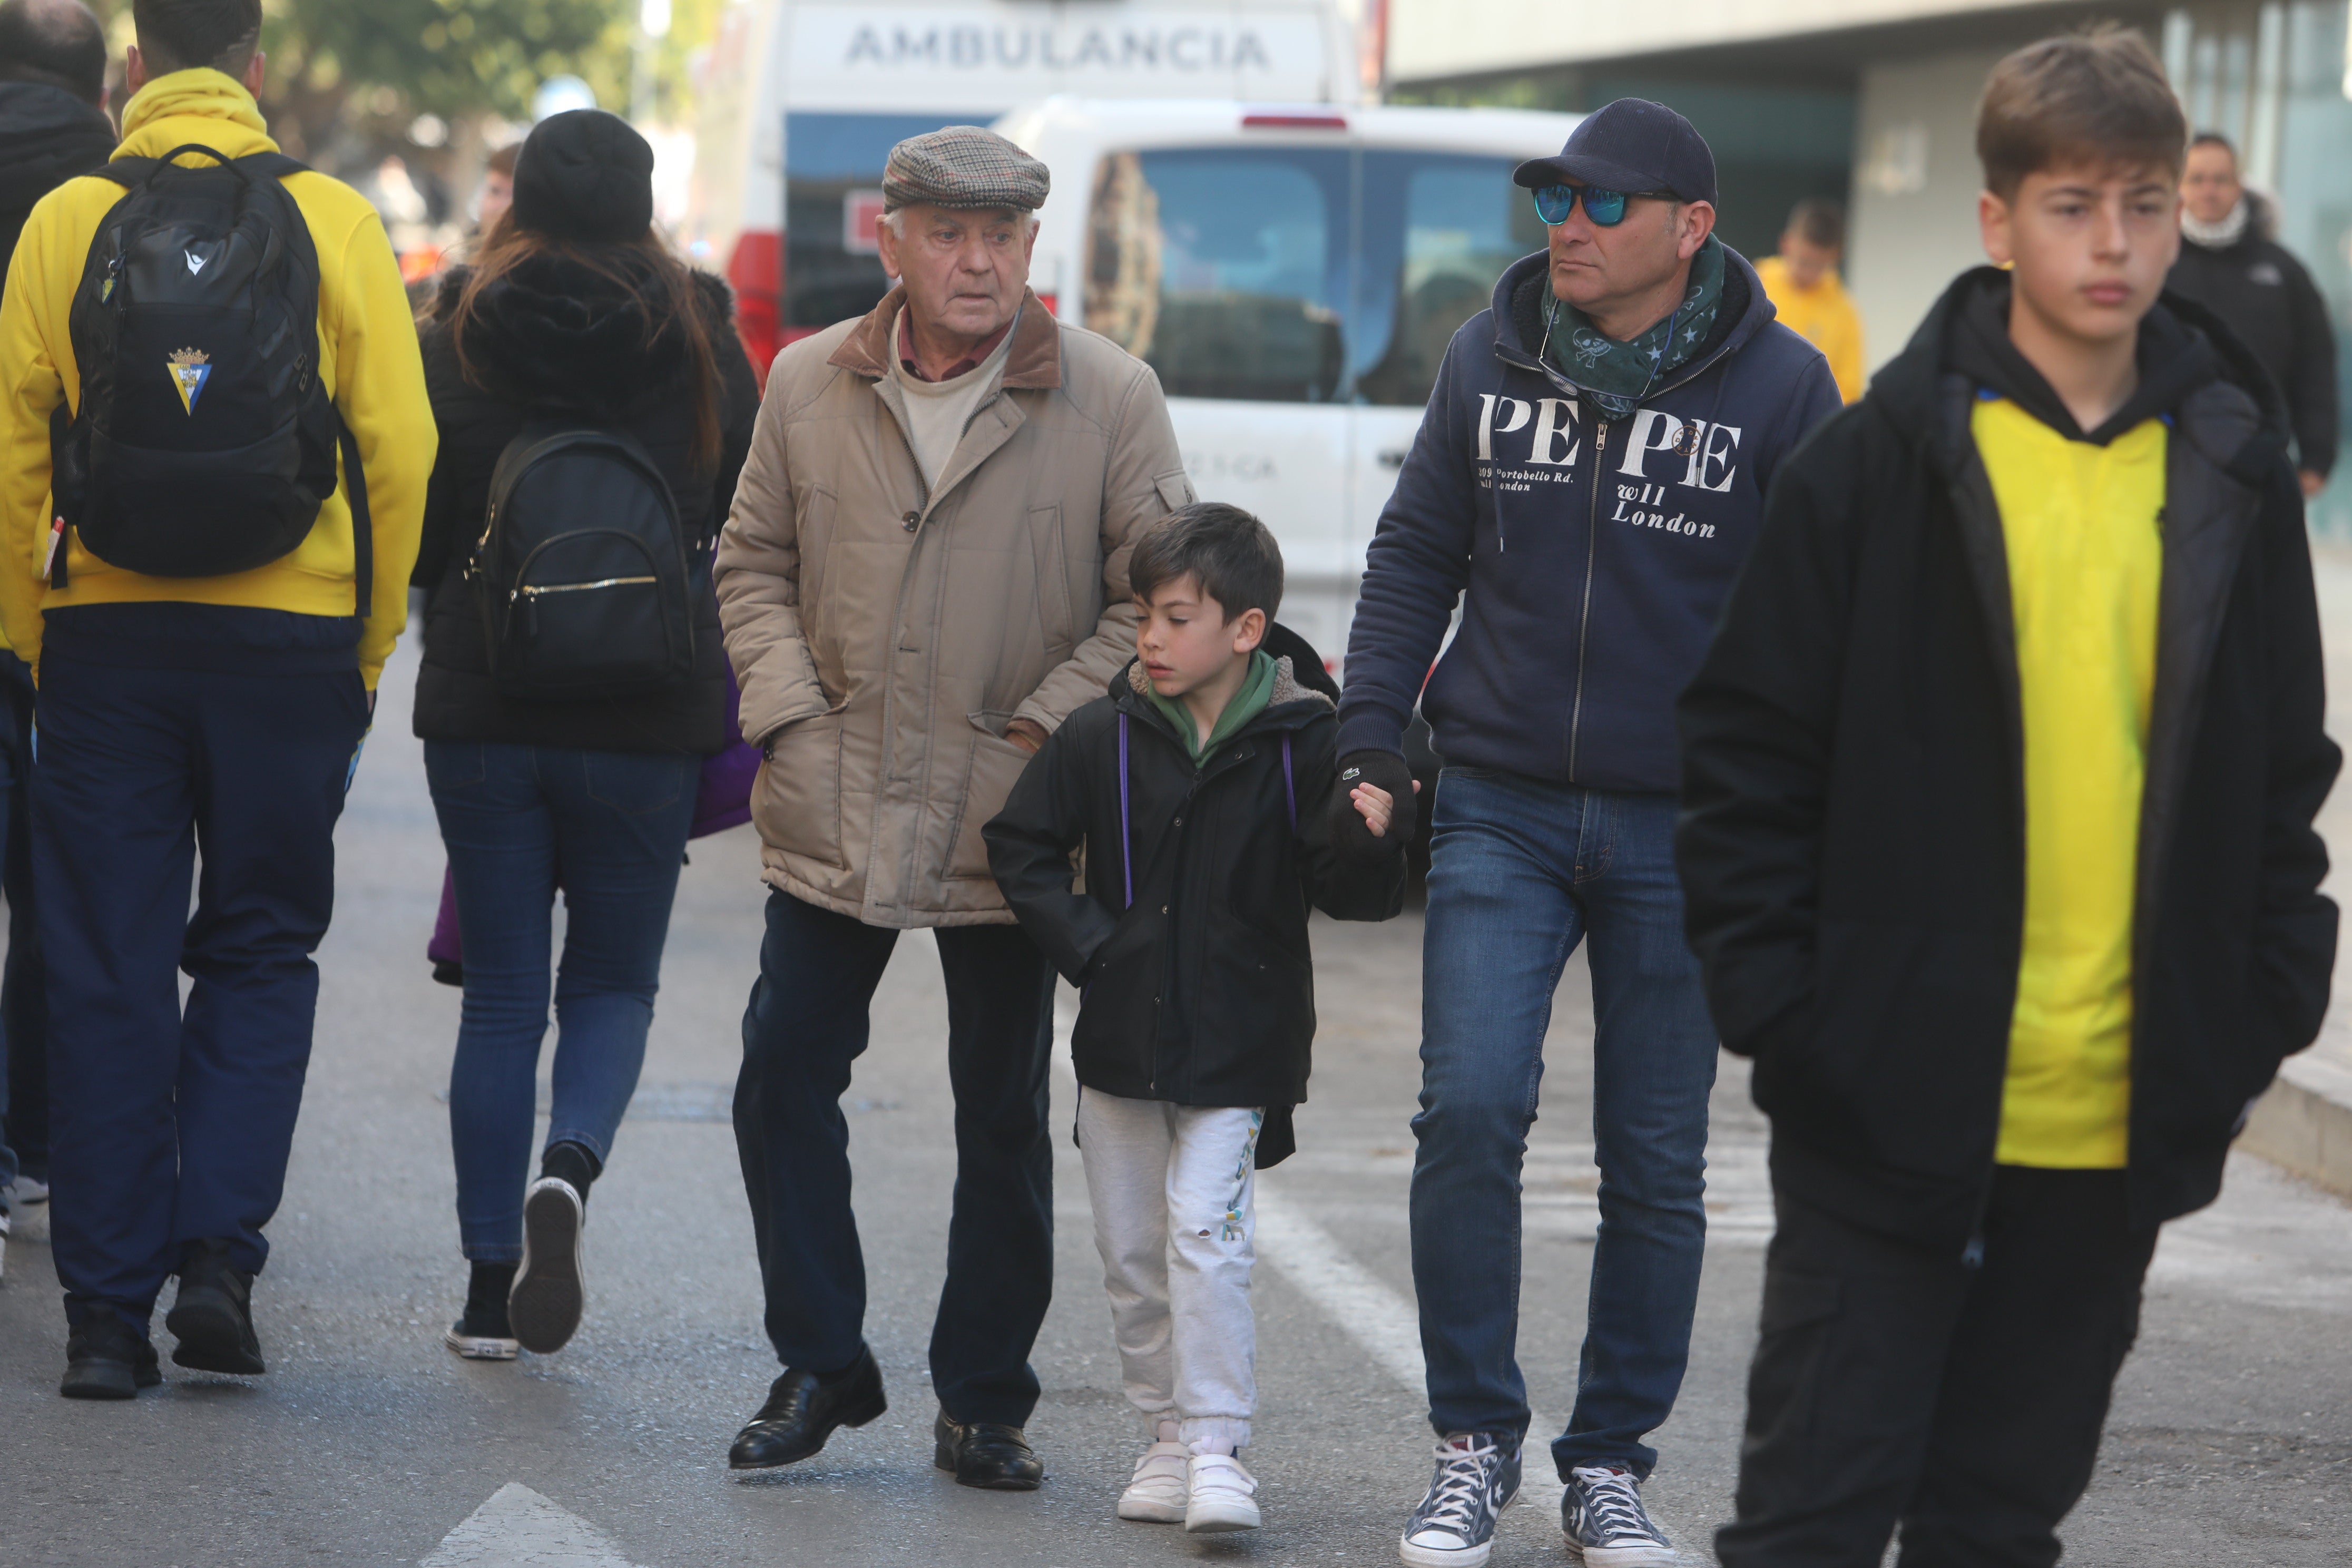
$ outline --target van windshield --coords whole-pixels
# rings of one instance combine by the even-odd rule
[[[1543,247],[1543,230],[1507,158],[1409,151],[1225,147],[1113,153],[1098,164],[1090,196],[1085,322],[1152,364],[1169,395],[1274,402],[1352,402],[1415,406],[1425,404],[1452,332],[1487,304],[1496,279],[1514,258]]]

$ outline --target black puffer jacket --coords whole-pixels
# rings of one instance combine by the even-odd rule
[[[2275,215],[2265,197],[2248,192],[2249,222],[2237,242],[2210,248],[2183,236],[2179,255],[2167,280],[2167,289],[2212,311],[2231,328],[2276,381],[2286,400],[2289,423],[2296,442],[2298,467],[2325,475],[2334,467],[2338,437],[2337,341],[2327,306],[2305,268],[2274,238]]]
[[[430,315],[420,326],[424,364],[441,443],[428,493],[419,558],[412,581],[430,593],[414,719],[415,733],[427,740],[499,742],[629,752],[717,752],[727,745],[725,656],[709,576],[710,546],[728,512],[758,408],[757,383],[731,323],[731,297],[720,280],[696,273],[695,300],[716,353],[720,380],[720,453],[715,470],[696,471],[690,460],[694,424],[685,347],[676,331],[649,333],[643,314],[625,297],[577,265],[547,259],[519,270],[485,295],[482,330],[467,342],[481,384],[468,380],[458,362],[450,323],[468,274],[461,269],[445,279]],[[668,483],[690,542],[698,602],[693,681],[673,691],[598,703],[522,703],[501,699],[489,676],[482,626],[462,572],[480,531],[497,458],[529,414],[543,411],[625,430],[645,447]]]
[[[25,222],[34,205],[52,189],[106,163],[119,141],[112,123],[102,110],[59,87],[38,82],[0,81],[0,277],[4,277]]]
[[[1315,1017],[1307,925],[1310,902],[1336,919],[1385,920],[1401,908],[1406,858],[1401,852],[1368,868],[1339,856],[1328,833],[1338,723],[1330,700],[1300,685],[1283,658],[1269,707],[1197,766],[1171,722],[1139,692],[1140,667],[1131,661],[1106,696],[1076,710],[1024,770],[1002,813],[984,827],[992,873],[1024,929],[1085,994],[1072,1045],[1079,1083],[1112,1095],[1203,1106],[1286,1107],[1305,1101]],[[1087,890],[1073,892],[1072,853],[1084,847]],[[1120,720],[1128,728],[1127,777],[1121,781]]]
[[[2141,393],[2123,414],[2085,437],[2004,336],[2008,276],[1981,268],[1959,279],[1861,402],[1833,418],[1775,478],[1762,530],[1701,672],[1680,701],[1685,779],[1677,848],[1689,929],[1724,1044],[1755,1058],[1753,1095],[1772,1121],[1774,1179],[1855,1224],[1957,1247],[1967,1238],[1991,1179],[2024,927],[2025,856],[2021,700],[2001,521],[1969,425],[1978,388],[1990,385],[2073,437],[2103,442],[2153,416],[2168,420],[2159,617],[2136,889],[2128,1184],[2134,1221],[2149,1226],[2212,1200],[2233,1131],[2284,1057],[2313,1040],[2327,1005],[2338,917],[2319,889],[2328,857],[2312,824],[2341,761],[2324,730],[2323,667],[2308,546],[2277,393],[2242,345],[2206,311],[2167,295],[2140,329]]]

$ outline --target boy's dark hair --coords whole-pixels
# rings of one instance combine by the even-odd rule
[[[0,80],[37,82],[59,88],[91,104],[103,104],[108,52],[102,26],[89,7],[79,0],[0,0]]]
[[[1792,208],[1786,225],[1786,232],[1793,233],[1811,245],[1825,249],[1842,251],[1845,242],[1846,222],[1843,205],[1832,197],[1810,196],[1801,200]]]
[[[150,76],[206,67],[241,78],[257,47],[262,21],[262,0],[133,0],[133,16],[138,46],[146,61]]]
[[[1978,112],[1977,144],[1986,188],[2005,201],[2013,199],[2022,180],[2031,174],[2084,163],[2112,167],[2158,166],[2178,179],[2184,166],[2189,132],[2186,118],[2158,59],[2139,33],[2108,24],[2077,34],[2048,38],[2017,50],[1999,62],[1988,79]]]
[[[2218,132],[2205,131],[2197,133],[2189,142],[2190,151],[2200,147],[2217,146],[2229,154],[2234,166],[2237,162],[2237,153],[2233,142],[2229,137]]]
[[[1176,510],[1153,526],[1135,549],[1128,570],[1134,597],[1148,604],[1156,591],[1190,574],[1197,580],[1204,595],[1216,601],[1228,622],[1255,608],[1272,619],[1279,605],[1284,588],[1284,567],[1279,547],[1265,526],[1253,513],[1222,502],[1197,502]]]

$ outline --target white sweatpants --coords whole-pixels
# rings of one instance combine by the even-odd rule
[[[1171,1417],[1179,1423],[1179,1439],[1197,1453],[1229,1452],[1248,1445],[1255,1404],[1255,1331],[1249,1292],[1254,1250],[1255,1156],[1263,1110],[1195,1107],[1115,1097],[1087,1088],[1079,1094],[1077,1129],[1127,1395],[1154,1429]]]

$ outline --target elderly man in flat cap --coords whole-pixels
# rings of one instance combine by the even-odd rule
[[[716,565],[728,650],[742,689],[741,729],[768,756],[753,797],[770,894],[761,973],[747,1010],[734,1120],[766,1292],[766,1330],[785,1369],[729,1455],[738,1470],[784,1466],[816,1453],[837,1426],[865,1425],[886,1409],[881,1371],[862,1333],[866,1292],[840,1100],[869,1035],[869,1003],[900,930],[932,927],[947,989],[958,1166],[947,1272],[929,1352],[939,1408],[936,1463],[970,1487],[1031,1490],[1045,1475],[1022,1430],[1040,1391],[1027,1358],[1049,1300],[1053,1268],[1047,1092],[1054,971],[1017,925],[991,877],[982,834],[1035,748],[1074,710],[1102,692],[1133,653],[1128,558],[1145,528],[1193,498],[1154,373],[1101,337],[1057,321],[1025,284],[1048,171],[1003,138],[958,126],[904,141],[889,156],[877,242],[897,285],[870,313],[791,345],[776,360]]]

